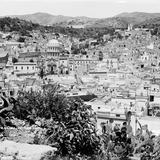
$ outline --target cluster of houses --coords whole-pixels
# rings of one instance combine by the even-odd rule
[[[72,92],[76,95],[84,91],[94,93],[99,98],[87,103],[92,105],[94,109],[98,114],[98,115],[102,120],[107,114],[111,113],[109,117],[118,121],[125,121],[125,117],[124,113],[126,109],[140,117],[143,116],[160,116],[160,77],[158,77],[160,70],[160,59],[159,55],[160,49],[160,40],[156,37],[151,35],[151,33],[147,30],[133,30],[131,25],[127,31],[118,31],[123,35],[124,35],[122,39],[115,39],[111,42],[109,41],[102,45],[101,44],[87,48],[85,54],[80,53],[72,54],[71,51],[72,40],[66,40],[66,36],[55,38],[51,37],[46,40],[34,43],[33,47],[28,41],[28,44],[16,42],[4,42],[0,43],[0,71],[3,78],[0,81],[1,82],[5,81],[8,86],[12,86],[19,88],[25,85],[29,85],[36,88],[41,85],[41,81],[35,81],[42,68],[46,76],[50,76],[50,80],[58,81],[68,93],[69,96]],[[76,43],[80,43],[76,38]],[[18,83],[14,82],[19,79]],[[5,87],[4,83],[1,88]],[[19,85],[20,81],[22,85]]]

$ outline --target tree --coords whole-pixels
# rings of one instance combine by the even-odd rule
[[[25,42],[25,38],[23,37],[18,37],[20,38],[16,41],[21,42]]]
[[[12,39],[12,37],[13,36],[9,35],[7,36],[6,37],[6,38],[8,41]]]
[[[42,80],[45,75],[44,69],[42,68],[40,68],[39,76]]]
[[[1,132],[5,133],[5,127],[9,127],[8,126],[12,127],[16,127],[13,123],[12,125],[11,119],[12,117],[13,103],[9,101],[9,98],[7,98],[1,95],[1,97],[0,95],[2,102],[3,100],[3,106],[0,107],[0,134]]]
[[[33,63],[35,61],[32,59],[30,59],[30,62]]]
[[[14,63],[18,62],[18,59],[14,57],[12,59],[13,64]]]
[[[103,59],[103,55],[102,51],[99,51],[99,60],[102,61]]]
[[[98,154],[100,150],[101,145],[100,138],[97,134],[96,127],[96,118],[90,106],[84,104],[82,100],[78,99],[71,99],[66,97],[65,95],[59,94],[59,85],[53,85],[49,84],[44,86],[43,85],[43,90],[36,92],[32,90],[27,92],[23,91],[19,92],[17,100],[17,105],[19,109],[19,117],[29,120],[30,122],[34,121],[38,116],[41,119],[45,118],[45,124],[42,126],[47,129],[46,134],[46,139],[45,143],[52,146],[56,146],[58,150],[56,154],[64,156],[69,156],[73,157],[77,155],[77,154],[90,156]]]
[[[58,149],[58,154],[62,155],[63,156],[69,155],[70,156],[74,156],[78,154],[82,155],[81,156],[85,155],[90,156],[98,154],[100,150],[101,145],[100,142],[100,138],[97,134],[96,127],[96,121],[95,116],[91,108],[91,106],[86,105],[80,100],[76,99],[69,99],[65,98],[63,102],[67,107],[61,108],[59,105],[62,114],[58,114],[61,118],[56,121],[52,121],[56,123],[54,128],[51,124],[48,129],[47,139],[49,144],[55,144],[55,142]]]

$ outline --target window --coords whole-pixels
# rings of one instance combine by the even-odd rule
[[[23,66],[21,68],[23,71]]]
[[[154,100],[154,96],[152,95],[150,95],[150,102],[153,102]]]
[[[15,68],[17,71],[17,66]]]
[[[14,95],[14,91],[10,91],[10,96],[13,96]]]
[[[34,69],[34,66],[31,68]]]
[[[28,65],[27,67],[27,71],[29,69]]]
[[[116,117],[120,117],[120,114],[116,114]]]

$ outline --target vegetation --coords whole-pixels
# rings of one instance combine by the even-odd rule
[[[18,37],[20,38],[16,41],[23,43],[25,42],[25,38],[23,37]]]
[[[45,143],[49,144],[52,146],[56,146],[58,149],[57,155],[70,156],[72,157],[78,154],[82,156],[86,155],[89,156],[96,155],[99,153],[101,145],[100,142],[100,138],[97,134],[96,127],[96,120],[95,115],[92,110],[90,106],[85,105],[81,100],[69,99],[63,95],[59,94],[58,93],[59,86],[55,85],[45,85],[42,91],[23,91],[19,92],[16,105],[15,104],[14,112],[17,118],[29,121],[30,124],[34,124],[38,117],[42,119],[48,119],[47,124],[43,123],[41,127],[46,128],[46,138]]]
[[[103,129],[103,133],[100,135],[97,134],[96,127],[96,114],[92,111],[91,106],[84,104],[82,100],[78,99],[69,99],[65,96],[59,93],[59,85],[54,84],[54,85],[49,84],[43,86],[42,90],[38,91],[19,91],[17,100],[10,100],[10,104],[14,104],[15,105],[8,106],[0,111],[0,115],[2,118],[2,110],[5,112],[5,117],[3,114],[3,119],[1,118],[1,128],[3,129],[4,125],[12,124],[8,120],[12,119],[7,114],[12,111],[14,116],[19,119],[27,121],[31,125],[38,125],[41,129],[35,135],[34,144],[45,144],[57,147],[56,155],[52,155],[52,158],[56,159],[58,157],[67,157],[67,159],[83,159],[87,160],[91,159],[100,160],[110,160],[114,159],[119,160],[127,159],[134,154],[139,154],[142,160],[159,160],[160,138],[153,136],[147,130],[146,135],[142,134],[142,128],[137,132],[136,136],[129,136],[125,127],[119,128],[119,129],[114,127],[114,130]]]
[[[18,59],[14,57],[12,59],[13,64],[14,63],[18,62]]]
[[[35,30],[40,30],[41,32],[56,33],[57,37],[59,34],[59,33],[67,35],[72,37],[76,37],[82,39],[93,38],[98,39],[104,35],[105,34],[110,34],[111,36],[114,35],[114,29],[109,27],[93,28],[95,27],[89,28],[81,28],[81,29],[69,27],[55,26],[41,26],[41,25],[30,22],[29,21],[21,20],[17,18],[3,17],[5,18],[0,18],[0,30],[4,32],[10,32],[15,31],[19,33],[22,37],[25,36],[31,37],[30,33],[28,32]]]
[[[9,126],[12,127],[17,127],[13,124],[12,124],[11,120],[13,115],[12,112],[13,107],[13,103],[10,103],[8,99],[5,97],[1,95],[1,98],[4,102],[3,106],[0,106],[0,133],[5,133],[5,127]],[[12,100],[11,98],[10,100]]]
[[[38,28],[39,26],[39,25],[34,23],[23,20],[21,20],[17,18],[3,17],[5,18],[0,18],[0,30],[5,32],[20,31],[20,32],[31,31],[34,29]]]
[[[64,34],[72,37],[76,37],[82,39],[92,38],[99,39],[101,36],[102,38],[104,34],[110,34],[112,36],[114,35],[115,29],[114,29],[110,27],[94,28],[96,27],[88,28],[77,28],[67,27],[55,26],[51,27],[53,26],[49,26],[45,27],[46,30],[50,32],[52,32]]]
[[[57,143],[58,150],[57,154],[59,155],[66,156],[68,155],[72,157],[75,157],[76,155],[83,156],[85,155],[88,156],[98,155],[101,146],[100,142],[100,138],[97,134],[95,124],[95,118],[90,107],[91,106],[84,105],[82,101],[80,100],[67,100],[68,106],[68,107],[64,109],[62,115],[61,120],[60,122],[56,121],[55,126],[57,127],[53,128],[53,125],[49,126],[48,131],[47,137],[48,143],[52,144]]]

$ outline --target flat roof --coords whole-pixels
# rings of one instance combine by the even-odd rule
[[[25,63],[22,62],[18,63],[20,62],[12,64],[15,65],[36,65],[36,63],[32,63],[31,61],[31,63],[27,62],[28,63],[24,62]]]

